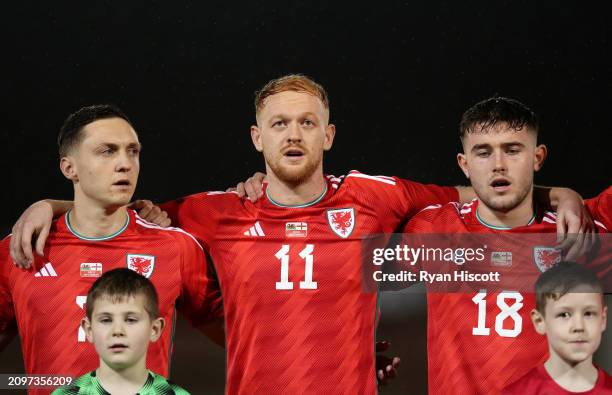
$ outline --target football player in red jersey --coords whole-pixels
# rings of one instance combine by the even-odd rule
[[[504,235],[529,232],[537,240],[541,239],[538,234],[556,232],[558,218],[555,214],[535,205],[533,197],[533,172],[540,169],[546,156],[546,147],[537,143],[539,125],[534,113],[516,100],[497,97],[480,102],[465,112],[460,125],[461,137],[464,151],[457,156],[459,165],[474,188],[478,199],[464,205],[450,204],[429,207],[412,218],[403,231],[413,233],[477,233]],[[504,386],[521,376],[537,363],[546,359],[546,344],[527,322],[535,301],[532,293],[510,291],[496,292],[482,290],[471,294],[431,292],[427,294],[428,312],[428,330],[429,394],[498,394]],[[533,246],[505,244],[505,251],[511,252],[511,260],[498,270],[508,273],[521,271],[520,281],[527,284],[528,279],[535,279],[546,266]],[[607,232],[612,224],[612,186],[595,199],[587,200],[585,204],[596,221],[598,232]],[[610,275],[610,264],[606,263],[597,268],[601,276]],[[571,248],[569,254],[580,255],[584,252],[581,248]],[[552,264],[560,257],[559,252],[549,249],[555,255]]]
[[[365,293],[362,288],[360,258],[362,236],[374,233],[392,233],[401,223],[427,205],[457,200],[459,195],[456,189],[420,184],[392,177],[371,176],[354,171],[343,177],[324,176],[322,165],[323,152],[331,148],[336,129],[329,122],[329,103],[324,89],[309,78],[292,75],[271,81],[256,96],[256,126],[251,127],[251,136],[256,149],[263,153],[270,178],[261,200],[252,202],[241,199],[234,193],[217,192],[201,193],[171,202],[164,207],[176,223],[194,233],[212,256],[222,289],[226,324],[227,364],[227,393],[374,393],[376,388],[373,347],[376,314],[376,293]],[[26,250],[33,230],[31,211],[16,226]],[[25,252],[16,247],[15,256],[19,261]],[[576,217],[581,217],[581,204]]]
[[[213,321],[220,312],[220,299],[202,248],[192,236],[177,228],[161,228],[142,219],[134,212],[126,208],[136,187],[139,171],[140,142],[128,118],[117,108],[106,105],[84,107],[68,117],[59,134],[60,169],[74,186],[74,207],[52,224],[43,253],[28,270],[20,270],[12,264],[9,252],[10,236],[0,243],[0,332],[4,333],[17,320],[27,374],[50,374],[77,377],[98,367],[98,359],[94,348],[85,341],[85,332],[79,325],[83,317],[87,292],[92,283],[106,271],[115,268],[127,267],[150,279],[158,290],[161,317],[167,322],[173,322],[177,306],[195,326],[201,326]],[[173,339],[171,331],[165,331],[159,340],[152,344],[147,357],[147,368],[167,377]],[[49,393],[51,388],[32,389],[31,393]]]
[[[322,155],[332,144],[336,129],[329,122],[329,104],[323,87],[301,76],[287,76],[270,82],[258,93],[255,104],[257,124],[251,128],[251,136],[256,150],[263,152],[269,177],[262,200],[255,203],[247,202],[227,193],[197,194],[164,206],[171,218],[197,235],[209,248],[221,282],[226,318],[228,361],[227,393],[278,393],[288,391],[312,393],[373,393],[375,386],[372,351],[376,296],[363,292],[359,260],[362,237],[368,234],[390,232],[423,205],[457,198],[453,190],[423,185],[392,177],[374,177],[353,171],[345,177],[323,176]],[[352,355],[353,359],[331,364],[342,355]],[[271,353],[263,351],[272,344]]]

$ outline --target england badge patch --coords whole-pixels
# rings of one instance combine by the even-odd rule
[[[542,273],[549,269],[562,260],[561,250],[556,248],[550,247],[534,247],[533,254],[534,260],[537,266]]]
[[[353,208],[345,208],[341,209],[332,209],[327,211],[327,219],[330,227],[332,231],[342,238],[346,238],[350,236],[355,226],[355,212]]]
[[[127,267],[130,269],[147,278],[150,278],[153,272],[155,263],[155,256],[148,255],[132,254],[127,254]]]
[[[86,278],[91,277],[96,278],[101,276],[102,274],[102,263],[81,263],[80,266],[80,277],[82,277]]]
[[[286,224],[286,237],[297,237],[302,238],[307,237],[307,232],[308,226],[306,222],[289,222],[287,223]]]

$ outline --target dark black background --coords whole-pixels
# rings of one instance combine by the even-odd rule
[[[612,76],[609,13],[584,2],[537,1],[359,2],[321,1],[223,1],[181,2],[132,0],[123,2],[12,2],[2,6],[2,95],[0,141],[4,186],[0,227],[5,235],[21,211],[34,201],[45,197],[71,198],[72,186],[59,173],[55,138],[66,115],[85,105],[110,102],[119,105],[130,116],[144,145],[137,197],[160,201],[204,190],[223,189],[264,168],[262,157],[252,147],[248,128],[254,121],[253,92],[270,79],[293,71],[310,75],[327,87],[331,101],[331,117],[338,129],[334,148],[326,157],[326,173],[343,174],[352,168],[373,174],[397,175],[416,180],[444,184],[466,184],[454,161],[459,146],[457,127],[461,112],[477,101],[498,93],[523,101],[541,116],[543,125],[541,139],[550,149],[547,163],[536,179],[538,183],[571,186],[588,198],[610,185],[610,112]]]
[[[15,3],[3,5],[3,79],[1,141],[6,193],[2,193],[4,211],[1,222],[6,228],[29,203],[43,197],[70,198],[73,188],[59,173],[55,137],[65,117],[83,105],[111,102],[121,106],[132,119],[144,145],[140,185],[136,195],[159,201],[204,190],[225,188],[264,168],[262,158],[251,146],[248,129],[254,119],[253,92],[272,78],[291,72],[307,73],[329,89],[332,119],[338,130],[335,147],[326,159],[326,172],[340,175],[353,168],[376,174],[398,175],[417,180],[447,184],[465,183],[453,160],[459,147],[456,129],[461,113],[474,102],[497,93],[519,99],[533,108],[543,119],[542,139],[551,148],[548,162],[537,179],[539,183],[571,186],[588,197],[610,185],[610,112],[612,77],[610,31],[606,12],[574,2],[379,2],[243,2],[213,1],[188,3],[129,1],[125,2]]]

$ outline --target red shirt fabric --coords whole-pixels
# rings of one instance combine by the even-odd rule
[[[612,395],[612,376],[598,367],[598,377],[594,387],[590,390],[581,392],[571,392],[563,388],[558,384],[554,380],[547,372],[543,364],[535,367],[518,380],[504,389],[502,395],[595,395]]]
[[[478,303],[478,292],[466,293],[428,292],[428,385],[430,394],[450,395],[475,394],[498,394],[505,386],[521,377],[535,365],[544,362],[548,356],[548,347],[544,336],[537,334],[531,322],[530,313],[535,307],[535,295],[530,292],[516,292],[509,288],[507,292],[487,292]],[[415,216],[405,227],[404,232],[425,233],[463,233],[508,234],[531,233],[535,239],[540,234],[556,233],[556,213],[540,210],[529,225],[506,230],[494,229],[484,224],[477,216],[478,200],[469,203],[464,205],[453,203],[427,208]],[[534,249],[507,245],[502,251],[512,251],[512,266],[496,268],[500,271],[515,276],[517,289],[526,289],[524,279],[530,278],[534,283],[541,271],[534,259]],[[609,188],[596,198],[585,202],[596,221],[598,232],[609,232],[603,224],[610,215],[609,206],[601,202],[608,201],[612,189]],[[602,278],[609,278],[612,273],[612,266],[606,258],[590,263],[592,269]],[[477,333],[476,327],[487,327],[488,334]],[[477,324],[483,313],[484,325]],[[479,309],[481,303],[485,303],[485,311]]]
[[[202,248],[192,236],[177,228],[161,228],[143,220],[134,212],[129,210],[125,229],[110,237],[97,240],[87,240],[75,235],[65,215],[53,223],[45,248],[43,258],[37,257],[31,270],[21,270],[14,266],[9,254],[10,236],[0,242],[0,331],[16,319],[21,340],[26,372],[30,374],[51,374],[78,377],[99,367],[99,359],[93,345],[86,341],[84,332],[80,327],[81,320],[85,315],[85,301],[87,293],[93,283],[102,273],[112,269],[129,267],[148,277],[154,284],[159,296],[159,310],[167,325],[158,341],[150,345],[147,356],[147,368],[160,375],[168,376],[173,337],[173,327],[176,306],[195,325],[204,324],[220,315],[221,303],[216,284]],[[44,394],[52,390],[40,389],[30,392]]]
[[[361,263],[361,240],[365,235],[394,232],[402,222],[428,205],[457,200],[457,189],[424,185],[391,177],[373,176],[351,171],[346,177],[326,176],[326,191],[319,199],[300,207],[283,207],[265,197],[254,203],[238,197],[235,193],[213,192],[197,194],[163,205],[175,223],[191,232],[205,247],[212,258],[222,290],[226,327],[227,369],[226,393],[231,394],[290,394],[376,394],[375,361],[375,321],[377,313],[377,294],[363,291]]]

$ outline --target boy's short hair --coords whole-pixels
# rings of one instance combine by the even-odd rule
[[[134,297],[137,295],[143,295],[144,299],[144,306],[151,320],[159,318],[158,295],[156,289],[150,280],[130,269],[126,268],[120,268],[111,270],[105,273],[94,282],[87,295],[86,304],[86,316],[91,321],[95,301],[102,298],[108,298],[114,303],[116,303],[130,297]]]
[[[130,121],[123,111],[114,105],[106,104],[94,105],[81,108],[77,111],[68,116],[61,128],[57,140],[60,158],[65,156],[82,140],[82,132],[85,126],[98,120],[113,118],[121,118],[131,125]]]
[[[536,295],[536,310],[544,315],[546,304],[549,299],[557,300],[566,294],[576,290],[580,287],[582,292],[590,292],[603,294],[603,288],[601,283],[597,276],[590,270],[583,265],[574,262],[566,261],[562,261],[540,275],[535,285]]]
[[[261,89],[255,93],[255,104],[256,114],[258,114],[264,106],[265,100],[270,96],[286,91],[304,92],[312,95],[320,99],[323,104],[325,109],[329,110],[329,102],[327,94],[323,86],[314,81],[312,78],[299,74],[290,74],[271,80]]]

